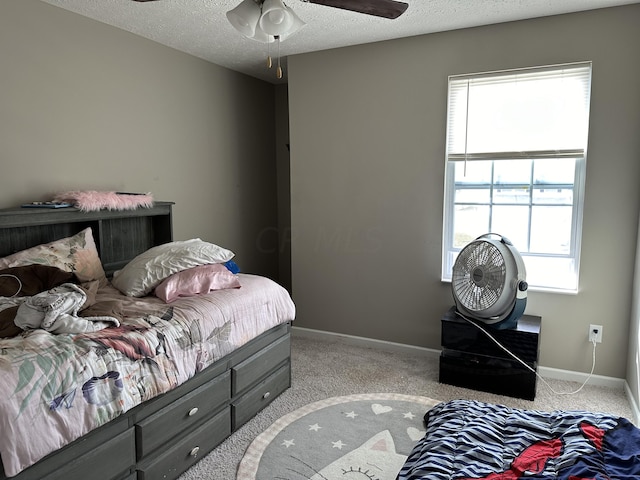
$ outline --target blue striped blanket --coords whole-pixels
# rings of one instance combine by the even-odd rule
[[[412,450],[396,480],[516,480],[520,479],[603,480],[623,480],[640,479],[640,431],[626,419],[607,414],[582,411],[557,411],[549,412],[517,409],[473,401],[457,400],[438,404],[425,415],[426,434]]]

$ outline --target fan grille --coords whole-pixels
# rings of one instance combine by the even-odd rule
[[[452,274],[452,286],[456,297],[465,308],[472,311],[483,311],[493,306],[499,299],[504,289],[506,273],[505,260],[500,250],[491,243],[483,241],[474,241],[465,247],[457,257]]]

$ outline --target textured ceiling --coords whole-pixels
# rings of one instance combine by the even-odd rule
[[[640,0],[403,0],[410,5],[406,12],[395,21],[329,7],[307,3],[301,0],[289,0],[285,3],[306,23],[305,27],[280,44],[280,54],[285,59],[289,55],[456,29],[635,3]],[[272,83],[286,83],[286,61],[284,79],[276,80],[274,71],[266,68],[267,45],[245,38],[228,23],[225,13],[239,4],[241,0],[161,0],[150,2],[137,2],[130,0],[40,0],[47,3],[122,29],[220,65]],[[272,56],[277,52],[272,46]]]

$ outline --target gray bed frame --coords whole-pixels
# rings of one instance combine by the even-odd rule
[[[56,479],[129,480],[175,479],[250,419],[291,385],[290,364],[290,324],[284,324],[270,330],[215,363],[176,389],[142,404],[45,458],[12,478],[16,480],[52,480]],[[0,257],[37,245],[73,235],[90,226],[107,275],[124,266],[128,261],[149,248],[172,240],[172,202],[156,202],[153,207],[122,211],[82,212],[75,208],[54,209],[36,208],[17,208],[0,210]],[[0,463],[0,480],[7,479]]]

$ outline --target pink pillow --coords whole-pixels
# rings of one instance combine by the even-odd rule
[[[223,264],[208,264],[198,266],[181,271],[168,277],[155,288],[155,295],[163,300],[167,303],[173,302],[180,297],[187,297],[218,290],[241,287],[238,277],[232,273]]]

